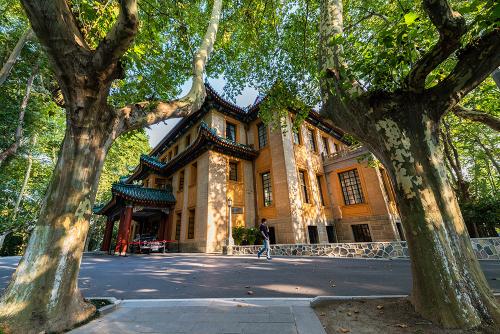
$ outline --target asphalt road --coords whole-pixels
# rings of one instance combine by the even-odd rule
[[[320,295],[358,295],[409,294],[411,287],[410,264],[408,260],[374,260],[321,258],[317,257],[275,258],[271,261],[249,257],[232,257],[186,254],[149,255],[124,257],[100,256],[84,256],[79,279],[79,285],[85,297],[110,296],[123,299],[177,298],[284,297],[308,297]],[[496,292],[500,292],[500,261],[481,261],[481,265],[490,285]],[[19,257],[1,257],[0,262],[0,289],[5,288],[19,260]],[[247,294],[249,290],[253,291],[252,295]]]

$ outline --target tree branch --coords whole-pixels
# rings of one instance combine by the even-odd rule
[[[450,56],[455,51],[460,47],[460,39],[466,30],[466,23],[464,18],[457,12],[452,10],[447,0],[423,0],[423,7],[433,24],[439,32],[439,41],[415,64],[405,80],[409,89],[413,91],[422,91],[425,86],[425,81],[430,72],[438,66]]]
[[[458,61],[453,69],[447,77],[428,91],[430,101],[437,101],[441,104],[436,116],[439,117],[445,112],[454,106],[468,93],[476,87],[500,65],[500,27],[497,27],[481,36],[476,38],[469,43],[462,49],[457,52]]]
[[[40,0],[22,0],[22,4],[28,17],[33,30],[41,44],[45,49],[52,64],[55,73],[59,83],[66,94],[67,92],[64,86],[71,86],[71,81],[75,80],[73,75],[76,69],[84,64],[86,65],[91,51],[78,27],[76,20],[66,0],[38,1]]]
[[[93,57],[92,61],[95,69],[100,70],[106,69],[110,65],[116,63],[128,49],[136,35],[138,30],[138,17],[137,0],[120,0],[120,12],[117,20],[106,36],[99,44]]]
[[[205,35],[199,48],[194,56],[192,65],[193,69],[192,84],[189,93],[183,97],[169,102],[158,102],[154,103],[148,102],[142,102],[126,106],[117,111],[123,116],[124,123],[120,132],[141,128],[158,123],[169,118],[181,117],[185,117],[199,109],[205,100],[206,92],[203,79],[206,63],[209,56],[212,51],[216,37],[221,14],[222,0],[214,0],[210,21],[206,31]]]
[[[500,131],[500,119],[492,115],[473,109],[468,109],[463,107],[459,105],[457,105],[452,108],[452,112],[458,117],[472,121],[483,123],[485,125],[496,131]]]
[[[0,165],[10,156],[14,155],[22,144],[23,134],[24,119],[27,106],[29,99],[30,99],[33,82],[35,77],[38,72],[38,62],[33,68],[30,76],[27,81],[25,94],[22,101],[20,108],[18,119],[18,123],[14,137],[14,142],[6,149],[0,153]]]
[[[19,39],[6,62],[2,67],[0,71],[0,87],[4,83],[13,67],[23,48],[27,41],[33,37],[33,30],[30,28],[28,28]]]

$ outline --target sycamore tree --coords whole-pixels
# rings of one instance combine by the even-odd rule
[[[481,122],[498,131],[498,112],[468,109],[466,96],[480,85],[500,64],[500,50],[499,5],[493,1],[457,1],[435,0],[412,1],[362,0],[293,0],[287,1],[257,1],[225,31],[233,42],[217,52],[210,64],[227,64],[225,74],[229,84],[225,92],[230,96],[238,93],[238,85],[247,82],[265,92],[272,92],[266,101],[285,105],[290,96],[298,95],[305,104],[295,103],[292,107],[303,114],[307,105],[311,107],[321,106],[322,115],[364,144],[385,165],[395,187],[412,262],[413,286],[411,301],[421,315],[444,326],[469,328],[484,324],[500,325],[500,310],[474,255],[454,191],[448,181],[440,134],[442,119],[448,113]],[[284,113],[274,113],[272,107],[261,108],[261,117],[279,122]],[[231,64],[229,58],[238,53],[238,62]]]
[[[79,268],[99,179],[107,153],[115,139],[125,133],[169,118],[186,116],[200,107],[206,94],[203,79],[205,65],[214,45],[223,1],[149,1],[167,13],[155,24],[138,35],[139,23],[137,0],[122,0],[117,3],[97,3],[87,11],[88,1],[44,1],[24,0],[22,4],[34,33],[46,52],[63,98],[66,120],[65,134],[54,171],[37,221],[24,254],[8,286],[3,293],[0,306],[0,317],[4,331],[21,333],[62,331],[89,317],[96,310],[92,305],[84,301],[77,286]],[[183,98],[167,101],[158,101],[159,95],[142,96],[155,101],[136,102],[120,107],[113,103],[128,92],[126,88],[110,98],[111,93],[127,83],[125,74],[137,71],[140,64],[127,59],[127,53],[136,37],[142,42],[135,45],[146,50],[156,47],[154,55],[164,58],[164,67],[173,67],[177,57],[182,57],[169,48],[173,43],[168,32],[178,34],[180,30],[189,43],[196,39],[199,43],[198,49],[185,52],[189,61],[177,70],[192,68],[192,88]],[[195,20],[209,22],[205,34],[198,38],[189,35],[186,26],[175,20],[176,15],[194,7]],[[125,63],[137,65],[129,71],[125,72]],[[130,85],[138,87],[142,80],[136,80]],[[144,14],[149,15],[145,6]]]
[[[458,107],[461,100],[491,74],[500,64],[500,28],[498,24],[498,4],[487,1],[475,1],[466,4],[458,2],[452,4],[445,0],[423,0],[421,6],[393,7],[387,4],[373,9],[383,16],[389,10],[400,11],[400,22],[381,19],[379,26],[386,27],[381,36],[375,24],[360,33],[344,34],[344,13],[343,2],[339,0],[322,0],[320,12],[320,59],[323,113],[337,125],[354,135],[366,145],[386,167],[394,184],[410,251],[413,277],[412,303],[420,314],[447,327],[473,327],[486,323],[500,325],[500,311],[472,249],[468,234],[454,193],[447,179],[439,131],[440,122],[447,112]],[[372,68],[372,74],[356,69],[357,61],[369,60],[363,66],[381,66]],[[357,53],[360,41],[369,51]],[[372,35],[380,42],[373,45],[368,40]]]

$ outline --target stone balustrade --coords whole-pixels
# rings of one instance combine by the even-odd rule
[[[271,256],[319,256],[334,257],[357,258],[408,258],[409,254],[406,242],[402,241],[394,241],[392,242],[372,242],[350,243],[312,244],[279,244],[271,245]],[[473,238],[471,240],[473,249],[478,259],[496,260],[500,259],[500,238]],[[233,246],[233,255],[256,255],[261,245],[254,245],[252,246]]]

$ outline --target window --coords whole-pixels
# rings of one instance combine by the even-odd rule
[[[327,225],[326,228],[328,240],[329,243],[334,243],[336,242],[335,229],[333,225]]]
[[[261,123],[257,126],[258,130],[258,134],[259,148],[263,148],[263,147],[267,146],[267,130],[266,126],[262,123]]]
[[[372,240],[368,224],[354,224],[356,225],[351,225],[355,242],[371,242]]]
[[[188,147],[191,143],[191,135],[187,135],[185,141],[185,146]]]
[[[330,150],[329,145],[328,138],[324,137],[322,137],[323,145],[323,149],[324,149],[323,153],[326,155],[329,155],[330,154]]]
[[[181,221],[182,217],[181,213],[177,213],[176,221],[175,234],[175,240],[179,241],[180,239],[181,225]]]
[[[229,180],[234,181],[238,181],[238,163],[236,162],[229,162]]]
[[[301,139],[300,128],[298,129],[292,129],[292,133],[293,139],[294,144],[299,145],[301,144]]]
[[[231,141],[236,142],[236,125],[228,122],[226,122],[226,138]]]
[[[197,180],[197,164],[196,162],[191,165],[190,178],[190,186],[192,186],[196,184]]]
[[[335,152],[339,152],[339,145],[336,143],[334,143],[334,146]]]
[[[319,243],[319,237],[318,230],[317,226],[308,226],[309,240],[311,244],[315,244]]]
[[[189,210],[188,225],[188,239],[194,239],[195,218],[195,210],[193,209],[194,210]]]
[[[179,175],[179,182],[178,191],[183,191],[184,189],[184,171],[181,171]]]
[[[271,226],[269,226],[269,238],[270,244],[276,244],[276,236],[275,227]]]
[[[342,189],[345,204],[348,205],[363,203],[364,200],[358,173],[357,168],[346,172],[339,173],[339,177]]]
[[[170,152],[172,151],[168,152],[168,160],[169,162],[172,158],[172,152]]]
[[[173,150],[173,156],[175,157],[178,153],[178,146],[176,145]]]
[[[306,203],[309,203],[309,197],[308,193],[306,176],[305,171],[299,171],[299,184],[302,194],[303,201]]]
[[[156,178],[155,180],[156,188],[161,189],[165,189],[166,187],[166,181],[167,183],[166,179],[160,178]]]
[[[271,172],[261,173],[263,192],[264,206],[271,206],[272,204],[272,189],[270,173]]]
[[[322,177],[321,175],[317,175],[317,181],[318,189],[322,206],[325,206],[325,202],[324,198],[322,182]]]
[[[310,129],[307,129],[308,138],[309,144],[310,149],[315,152],[317,151],[315,136],[314,130]]]

